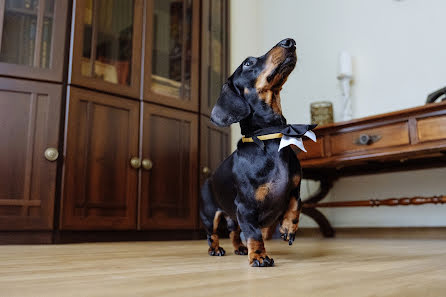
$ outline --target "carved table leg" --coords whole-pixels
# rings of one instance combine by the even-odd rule
[[[329,191],[333,186],[333,178],[327,177],[323,177],[319,179],[320,181],[320,187],[319,191],[309,198],[303,201],[302,213],[312,218],[318,224],[321,231],[324,237],[334,237],[335,231],[325,216],[319,211],[312,206],[309,205],[314,205],[320,201],[325,198]]]

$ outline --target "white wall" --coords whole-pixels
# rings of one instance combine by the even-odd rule
[[[266,51],[261,44],[264,37],[262,33],[262,28],[263,24],[260,23],[259,18],[262,13],[262,6],[258,0],[231,0],[230,5],[230,65],[233,72],[247,56],[258,56],[263,55]],[[241,136],[238,125],[233,125],[231,132],[233,149],[235,149],[237,142]]]
[[[353,113],[356,118],[415,106],[423,104],[428,93],[446,85],[446,41],[444,30],[444,13],[446,9],[446,1],[442,0],[335,0],[231,0],[231,66],[234,70],[246,56],[263,54],[284,37],[292,37],[297,41],[298,64],[282,91],[282,106],[289,123],[306,123],[310,121],[309,103],[323,99],[333,101],[336,119],[340,119],[341,91],[337,80],[338,54],[341,50],[347,50],[353,56],[354,82],[352,89]],[[408,197],[416,195],[434,195],[446,193],[446,169],[436,169],[410,172],[344,178],[335,184],[327,200],[348,200],[373,198]],[[335,226],[446,226],[446,206],[427,206],[367,209],[355,209],[349,208],[330,210],[325,213]],[[233,148],[240,137],[239,128],[233,125]],[[314,226],[310,220],[304,218],[301,225]]]

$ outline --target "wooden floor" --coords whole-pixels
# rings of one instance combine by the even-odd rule
[[[342,239],[327,240],[319,239],[299,239],[290,247],[282,241],[267,241],[266,248],[275,260],[276,266],[271,268],[248,268],[246,256],[237,256],[231,253],[223,257],[211,257],[207,255],[206,241],[105,243],[89,244],[16,246],[0,246],[0,296],[183,296],[372,296],[446,296],[446,240],[388,240]],[[230,250],[230,243],[224,239],[222,246]]]

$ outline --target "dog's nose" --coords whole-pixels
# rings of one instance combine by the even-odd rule
[[[285,39],[281,41],[280,41],[278,45],[284,48],[290,48],[295,46],[296,44],[295,40],[291,38],[286,38],[288,39]]]
[[[292,47],[296,45],[296,41],[295,43],[294,39],[288,38],[286,39],[285,39],[279,42],[279,44],[281,47],[288,48]]]

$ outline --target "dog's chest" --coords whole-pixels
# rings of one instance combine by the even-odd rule
[[[290,180],[288,167],[284,164],[277,164],[274,171],[266,183],[257,187],[255,196],[254,196],[258,211],[259,219],[260,226],[269,226],[278,220],[285,210],[289,202],[289,198]]]
[[[256,173],[251,175],[252,187],[253,194],[252,196],[253,202],[257,204],[257,209],[262,213],[266,215],[275,215],[281,212],[284,206],[288,204],[290,184],[290,164],[278,153],[261,160],[257,160],[257,164],[262,168],[256,168],[260,170],[254,170],[250,173]]]
[[[289,170],[288,165],[284,162],[276,162],[273,169],[269,172],[267,180],[264,184],[268,189],[268,193],[265,197],[264,203],[268,203],[269,200],[274,200],[278,202],[277,200],[283,197],[287,194],[289,186]]]

